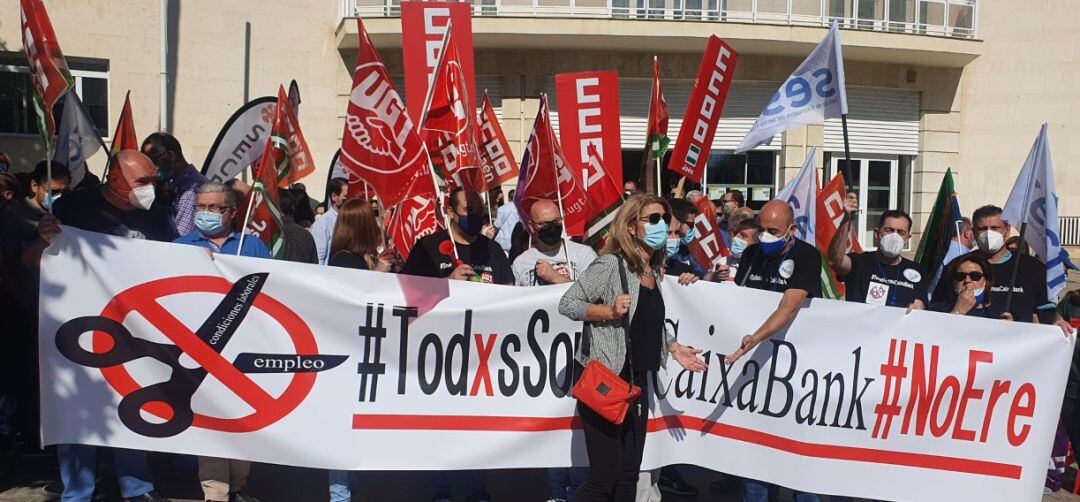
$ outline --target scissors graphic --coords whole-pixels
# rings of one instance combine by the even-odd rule
[[[56,345],[61,354],[77,364],[94,368],[104,368],[124,364],[147,356],[170,366],[172,376],[166,381],[138,389],[123,396],[118,407],[118,415],[126,427],[141,435],[159,438],[175,436],[188,429],[193,423],[192,397],[209,373],[203,368],[186,368],[179,362],[183,351],[175,345],[158,343],[135,337],[121,322],[101,316],[87,316],[70,320],[61,326],[56,335]],[[268,278],[268,273],[246,275],[236,282],[195,334],[212,349],[220,354],[241,324]],[[79,345],[79,338],[86,332],[102,333],[111,338],[111,347],[103,352],[88,351]],[[141,411],[150,403],[160,403],[171,409],[171,414],[164,414],[163,421],[148,421]],[[346,356],[326,356],[340,359],[339,365]]]

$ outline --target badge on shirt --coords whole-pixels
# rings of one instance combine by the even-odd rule
[[[795,263],[793,259],[787,259],[782,262],[779,267],[779,276],[786,280],[790,278],[793,274],[795,267]]]
[[[916,270],[911,268],[907,268],[909,269],[904,270],[903,274],[906,279],[913,283],[917,283],[921,281],[921,274]]]
[[[888,304],[888,300],[890,285],[879,283],[872,280],[869,284],[866,296],[866,303],[885,306]]]

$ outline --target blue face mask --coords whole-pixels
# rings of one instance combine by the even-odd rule
[[[666,222],[661,219],[657,224],[647,223],[645,225],[645,236],[643,241],[650,249],[657,250],[664,248],[666,246],[668,230],[668,226]]]
[[[45,209],[51,209],[53,205],[63,194],[60,192],[53,192],[48,197],[47,195],[42,204]]]
[[[697,236],[695,227],[691,227],[688,233],[684,236],[680,238],[680,243],[683,245],[689,245]]]
[[[730,248],[732,255],[737,258],[741,257],[743,253],[748,246],[748,242],[740,238],[736,237],[732,239]]]
[[[787,244],[787,239],[784,237],[777,237],[768,232],[761,232],[759,239],[759,246],[761,250],[766,256],[773,257],[779,255]]]
[[[670,258],[674,257],[678,253],[680,246],[680,239],[674,238],[669,238],[666,242],[666,249],[667,257]]]
[[[223,223],[221,213],[206,211],[198,211],[194,218],[194,224],[201,234],[205,236],[220,236],[226,229]]]
[[[480,234],[484,224],[488,222],[484,214],[470,214],[463,216],[459,216],[457,224],[462,233],[470,237]]]

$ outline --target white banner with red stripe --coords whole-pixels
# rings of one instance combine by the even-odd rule
[[[220,255],[190,246],[107,237],[66,227],[47,253],[42,267],[40,336],[43,430],[46,443],[78,443],[221,457],[321,468],[360,470],[424,470],[552,467],[587,463],[567,370],[581,327],[556,310],[566,286],[514,288]],[[729,368],[721,359],[771,314],[780,295],[726,284],[678,285],[670,278],[662,284],[669,326],[682,343],[703,349],[709,372],[685,373],[673,361],[650,380],[650,421],[643,468],[686,463],[810,492],[893,500],[1040,500],[1073,345],[1057,328],[823,300],[810,300],[787,329]]]

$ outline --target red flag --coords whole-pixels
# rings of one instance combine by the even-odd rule
[[[72,87],[74,83],[42,0],[20,0],[21,8],[21,29],[24,47],[35,93],[35,107],[37,114],[38,129],[44,143],[48,144],[55,133],[56,126],[52,112],[54,105]]]
[[[433,167],[443,179],[454,179],[456,185],[478,190],[475,178],[479,176],[482,163],[478,142],[475,109],[469,96],[462,64],[455,40],[453,27],[448,23],[436,71],[428,94],[426,112],[420,125],[420,134],[426,145],[431,158]]]
[[[359,193],[363,188],[362,180],[370,184],[386,208],[403,199],[412,179],[429,161],[413,123],[406,113],[403,102],[394,87],[387,71],[359,18],[359,53],[347,114],[339,160],[344,168],[354,174],[347,179],[361,181],[355,184],[350,183],[350,193]]]
[[[593,248],[599,248],[607,234],[616,212],[623,201],[623,194],[621,186],[607,170],[594,143],[587,146],[588,163],[586,169],[589,203],[586,216],[587,224],[585,239]]]
[[[411,182],[405,198],[396,205],[388,212],[384,227],[387,231],[393,245],[403,258],[407,259],[412,248],[419,239],[435,232],[439,229],[439,221],[436,210],[437,198],[433,180],[429,173],[418,176]]]
[[[539,108],[523,159],[515,197],[515,201],[522,221],[529,227],[529,211],[533,202],[543,199],[559,202],[561,198],[564,227],[568,235],[575,236],[583,235],[585,231],[585,218],[589,204],[580,177],[580,172],[570,166],[563,154],[551,125],[548,111],[547,96],[542,94]]]
[[[815,220],[815,236],[817,249],[827,250],[844,217],[844,209],[843,202],[846,192],[843,175],[837,172],[836,176],[819,191],[817,197],[817,212]],[[843,283],[837,280],[835,272],[826,259],[822,277],[823,284],[827,297],[838,298],[844,295],[845,287]],[[854,225],[847,252],[861,253],[862,249],[854,235]]]
[[[472,96],[475,88],[474,56],[471,18],[472,6],[469,2],[447,1],[403,1],[400,6],[401,14],[402,52],[405,88],[409,91],[406,99],[410,119],[417,123],[422,121],[421,115],[431,77],[435,72],[444,36],[451,22],[457,30],[456,45],[459,50],[466,90]]]
[[[262,240],[275,258],[282,258],[285,250],[280,208],[280,199],[278,185],[277,165],[282,159],[282,150],[274,147],[274,137],[267,143],[255,173],[255,180],[243,206],[252,208],[247,218],[246,228],[242,232],[248,231]]]
[[[717,125],[725,103],[739,56],[729,45],[714,35],[710,37],[706,50],[703,56],[673,153],[667,168],[700,184],[704,175]]]
[[[130,91],[128,91],[125,97],[125,101],[112,139],[111,153],[116,154],[123,150],[139,150],[139,141],[134,128],[130,98]]]
[[[519,176],[519,167],[515,159],[496,116],[492,105],[485,90],[479,118],[479,139],[481,143],[481,153],[483,160],[482,170],[484,187],[484,191],[490,191],[505,182]]]
[[[277,167],[278,186],[286,187],[295,183],[315,170],[314,161],[293,110],[291,102],[283,87],[279,86],[279,90],[273,119],[269,144],[273,144],[273,148],[279,153]]]
[[[654,77],[652,87],[647,132],[647,154],[651,154],[654,159],[661,161],[668,147],[670,140],[668,136],[669,114],[666,101],[660,84],[658,61],[654,55],[653,67]]]
[[[689,243],[688,248],[694,260],[703,268],[710,270],[724,258],[730,255],[730,251],[724,243],[717,224],[716,211],[715,207],[711,201],[705,197],[701,197],[694,203],[699,212],[694,221],[694,227],[697,236]]]
[[[617,185],[622,186],[622,157],[620,127],[618,76],[616,71],[602,71],[561,74],[555,75],[556,93],[560,116],[559,140],[564,149],[564,153],[571,166],[579,172],[587,169],[588,163],[587,145],[594,144],[608,169],[608,175],[614,178]],[[591,187],[586,182],[586,191],[591,193]]]

